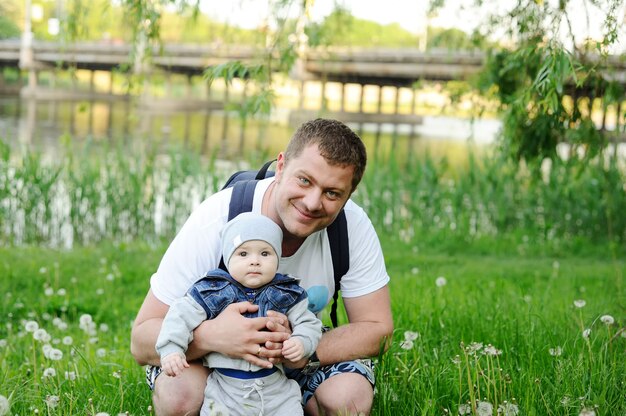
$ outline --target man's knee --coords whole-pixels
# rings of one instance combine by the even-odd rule
[[[314,412],[306,412],[311,414],[344,415],[369,415],[373,402],[374,393],[372,386],[366,378],[358,374],[348,373],[344,373],[332,377],[324,381],[315,391],[314,396],[311,400],[319,408]],[[311,410],[308,405],[307,410]]]
[[[198,415],[204,398],[204,390],[208,374],[208,370],[201,366],[193,365],[183,371],[182,375],[175,377],[170,377],[162,373],[157,377],[153,394],[153,402],[156,416],[169,416]]]

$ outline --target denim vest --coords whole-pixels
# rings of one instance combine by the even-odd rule
[[[294,305],[307,298],[307,292],[299,286],[296,279],[287,275],[277,273],[272,281],[265,285],[256,289],[246,288],[221,269],[216,269],[207,273],[207,275],[196,282],[187,293],[205,310],[208,319],[213,319],[231,303],[247,301],[259,306],[259,310],[254,313],[247,313],[243,315],[250,318],[266,316],[268,310],[273,310],[285,314]]]

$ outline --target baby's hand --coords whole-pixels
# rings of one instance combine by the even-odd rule
[[[184,368],[190,367],[185,358],[184,354],[173,353],[166,356],[161,359],[162,369],[168,376],[175,377],[181,374]]]
[[[294,362],[301,360],[304,356],[304,347],[301,341],[297,338],[290,338],[283,342],[282,355],[288,360]]]

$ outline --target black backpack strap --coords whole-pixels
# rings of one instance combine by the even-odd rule
[[[254,193],[258,180],[242,180],[244,181],[235,182],[232,188],[232,193],[229,206],[228,222],[241,213],[246,212],[250,212],[252,209]],[[223,257],[220,261],[219,268],[227,272],[227,269]]]
[[[340,288],[340,283],[341,279],[347,272],[349,268],[349,244],[347,226],[347,222],[343,208],[335,220],[327,229],[333,265],[335,290],[333,296],[333,303],[331,307],[330,318],[334,327],[338,327],[337,320],[337,311],[338,295]]]
[[[232,194],[229,206],[228,222],[241,213],[246,212],[250,212],[252,209],[255,188],[258,182],[257,180],[248,180],[237,182],[233,185]]]
[[[272,159],[264,164],[261,168],[256,175],[255,180],[259,180],[263,179],[267,177],[267,172],[272,163],[273,163],[278,159]],[[270,175],[273,176],[273,173]]]

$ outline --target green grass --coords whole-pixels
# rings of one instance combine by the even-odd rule
[[[380,233],[389,271],[396,329],[391,350],[379,359],[377,393],[373,414],[457,415],[459,405],[474,398],[497,405],[515,403],[523,415],[578,415],[583,408],[595,408],[598,415],[626,414],[624,387],[626,337],[618,333],[624,325],[624,260],[596,254],[598,249],[588,244],[590,255],[550,257],[515,253],[483,254],[471,247],[453,253],[426,246],[418,247],[398,241],[393,234]],[[0,367],[0,394],[11,399],[11,414],[41,414],[78,415],[106,413],[149,414],[150,398],[141,370],[129,353],[130,326],[164,250],[139,244],[121,244],[60,250],[32,247],[0,248],[0,292],[4,298],[0,310],[5,322],[0,328]],[[64,354],[58,361],[45,358],[42,341],[37,341],[25,328],[26,321],[34,321],[51,336],[50,344]],[[467,351],[472,342],[491,344],[502,353],[496,357]],[[95,334],[79,322],[83,315],[90,315],[95,325]],[[420,333],[411,345],[403,343],[407,331]],[[608,314],[617,320],[612,326],[603,325],[599,318]],[[54,395],[60,399],[55,409],[45,403]],[[581,298],[587,302],[583,308],[575,308],[573,301]],[[588,341],[581,336],[584,328],[592,329]],[[56,376],[42,377],[48,368],[54,368]],[[552,356],[549,350],[561,347],[561,356]],[[436,286],[438,277],[446,278],[446,285]],[[66,371],[76,374],[74,381],[66,378]],[[66,336],[73,337],[71,346],[63,343]],[[492,240],[493,253],[499,241]],[[55,317],[67,324],[65,329]]]
[[[459,252],[453,255],[418,251],[413,254],[399,243],[384,245],[392,281],[391,288],[396,328],[394,347],[382,360],[377,408],[381,414],[457,414],[458,406],[476,397],[497,404],[515,402],[524,415],[578,415],[582,408],[598,406],[597,414],[612,415],[626,413],[626,401],[623,394],[624,384],[626,338],[616,333],[624,326],[625,297],[623,285],[624,261],[613,261],[604,256],[583,257],[577,256],[548,257],[515,255],[477,255]],[[468,354],[465,348],[473,342],[490,344],[503,352],[498,356]],[[414,331],[421,335],[408,351],[399,346],[405,331]],[[607,314],[616,318],[616,325],[606,326],[598,318]],[[587,301],[583,309],[576,308],[573,302],[580,299]],[[437,277],[444,277],[447,283],[441,287],[436,285]],[[587,342],[582,336],[582,330],[592,329]],[[550,349],[562,349],[561,356],[551,356]]]

